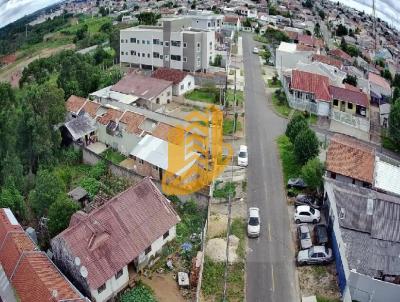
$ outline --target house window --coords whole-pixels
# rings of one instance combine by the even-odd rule
[[[167,96],[170,96],[170,91],[168,91],[167,94]]]
[[[124,41],[125,40],[121,39],[121,43],[124,43]]]
[[[200,43],[197,43],[197,52],[200,52]]]
[[[197,56],[197,66],[200,66],[201,61],[199,56],[198,58]]]
[[[99,294],[105,290],[106,288],[106,284],[105,283],[102,285],[97,289],[98,293]]]
[[[128,43],[128,39],[126,39],[125,42]]]
[[[348,103],[348,109],[351,110],[353,109],[353,104],[352,103]]]
[[[179,55],[171,55],[171,60],[177,61],[181,61],[181,56]]]
[[[165,240],[169,235],[169,230],[163,234],[163,239]]]
[[[131,55],[136,55],[136,51],[131,50]]]
[[[132,43],[136,43],[136,38],[130,38],[130,42]]]
[[[183,47],[186,48],[187,47],[187,43],[185,42],[183,42]]]
[[[123,274],[123,269],[122,269],[118,271],[115,276],[115,279],[119,279]]]
[[[160,55],[160,59],[163,59],[163,55]]]
[[[158,39],[153,39],[153,44],[155,45],[159,45],[160,44],[160,40]]]
[[[183,57],[183,62],[187,62],[187,57]]]
[[[331,177],[332,179],[336,179],[336,173],[335,172],[331,172]]]
[[[188,82],[188,88],[190,88],[191,84],[191,82]]]
[[[336,106],[338,106],[338,100],[336,99],[333,100],[333,105]]]
[[[165,47],[168,47],[169,46],[169,42],[167,41],[165,41],[164,44]]]
[[[177,41],[173,40],[171,42],[171,46],[178,47],[182,46],[181,45],[181,41]]]
[[[125,52],[121,51],[121,55],[124,55],[124,53]]]
[[[181,91],[182,90],[184,89],[184,85],[182,84],[180,87]]]
[[[153,58],[160,58],[160,54],[157,52],[153,52]]]
[[[158,97],[156,100],[157,105],[158,104],[160,103],[160,99]]]
[[[154,165],[152,166],[154,170],[158,171],[159,168],[156,166]]]
[[[209,21],[208,23],[208,27],[211,27],[211,23]]]
[[[149,254],[151,251],[152,250],[151,245],[147,248],[146,247],[145,254],[145,255]]]
[[[141,159],[139,159],[139,163],[142,164],[145,162]]]

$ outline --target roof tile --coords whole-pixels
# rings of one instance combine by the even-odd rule
[[[175,85],[179,84],[188,74],[189,73],[180,70],[167,68],[159,68],[153,72],[152,77],[155,78],[172,82]]]
[[[298,70],[293,70],[292,73],[291,89],[298,90],[307,92],[315,94],[315,99],[325,101],[331,101],[331,97],[329,91],[329,81],[328,77],[317,74],[302,71]]]

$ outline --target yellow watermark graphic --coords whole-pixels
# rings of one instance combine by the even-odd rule
[[[174,128],[168,132],[168,168],[164,173],[162,179],[162,189],[164,194],[171,195],[184,195],[193,193],[208,187],[212,181],[218,177],[229,163],[233,155],[233,150],[231,145],[223,142],[223,133],[222,129],[223,121],[223,112],[215,106],[209,106],[203,111],[191,111],[185,118],[185,124]]]

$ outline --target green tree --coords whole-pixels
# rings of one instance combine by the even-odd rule
[[[325,14],[323,10],[319,10],[318,13],[321,19],[324,20],[325,18]]]
[[[268,48],[264,48],[264,50],[262,50],[261,55],[261,57],[265,60],[265,64],[269,64],[268,63],[271,57],[271,53],[269,49]]]
[[[392,102],[391,109],[389,116],[389,135],[392,140],[398,145],[400,145],[400,101],[397,101],[393,103]]]
[[[386,79],[390,82],[394,81],[393,80],[392,74],[391,73],[388,69],[384,69],[381,73],[382,77]]]
[[[349,75],[349,73],[343,81],[343,83],[345,83],[355,86],[357,86],[357,77],[352,75]]]
[[[35,213],[37,217],[41,217],[46,214],[50,206],[65,193],[65,185],[59,176],[48,170],[39,170],[36,180],[35,184],[35,188],[30,192],[29,196],[29,200],[31,207]]]
[[[112,31],[113,26],[111,22],[109,21],[107,22],[102,24],[100,28],[100,31],[105,33],[109,33],[108,34]]]
[[[306,8],[311,9],[313,8],[313,2],[311,0],[307,0],[304,2],[302,2],[302,6]]]
[[[395,87],[398,87],[400,90],[400,73],[396,73],[394,77],[392,85]]]
[[[393,102],[394,102],[400,99],[400,89],[399,87],[395,87],[393,93],[393,99],[392,97]]]
[[[140,24],[145,25],[155,25],[157,24],[157,20],[161,17],[160,14],[158,14],[151,12],[142,12],[136,16]]]
[[[319,23],[316,23],[314,29],[314,36],[318,38],[322,37],[322,35],[320,25]]]
[[[21,163],[20,158],[14,153],[8,153],[4,159],[2,163],[1,178],[3,186],[11,186],[17,188],[20,192],[24,192],[24,180],[23,167]]]
[[[316,158],[309,160],[302,168],[301,173],[302,177],[307,184],[311,189],[316,191],[319,192],[323,185],[324,166],[318,158]]]
[[[293,144],[295,140],[297,135],[303,130],[308,128],[308,124],[306,120],[303,115],[297,115],[291,119],[287,126],[285,134],[289,139]]]
[[[56,201],[49,206],[48,215],[48,229],[52,238],[68,227],[70,220],[71,216],[80,209],[80,206],[75,202],[66,196],[61,194]]]
[[[336,35],[339,36],[344,36],[348,35],[348,31],[347,27],[341,24],[340,23],[336,29]]]
[[[83,39],[87,36],[88,32],[88,25],[86,24],[85,23],[82,27],[77,30],[76,35],[76,40],[78,41]]]
[[[296,157],[298,162],[303,165],[304,164],[311,159],[315,157],[319,154],[319,144],[318,139],[314,131],[307,127],[300,132],[296,137],[294,141],[294,153]]]
[[[0,195],[0,208],[10,208],[17,217],[22,218],[23,218],[25,214],[25,210],[24,199],[20,192],[19,191],[15,186],[7,186],[2,188]]]

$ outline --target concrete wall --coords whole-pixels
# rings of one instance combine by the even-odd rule
[[[189,74],[178,84],[177,85],[173,85],[172,91],[173,95],[178,96],[182,95],[194,89],[195,85],[195,80],[193,76]]]
[[[281,79],[282,71],[295,68],[296,66],[300,61],[304,63],[311,63],[311,59],[313,52],[306,51],[296,52],[287,52],[276,49],[276,68],[280,79]]]
[[[107,301],[113,297],[114,297],[128,285],[129,281],[128,265],[123,268],[123,274],[117,279],[115,275],[105,282],[106,288],[100,293],[99,294],[98,289],[92,289],[90,290],[91,294],[91,297],[97,302],[102,302]]]
[[[141,160],[140,159],[131,157],[131,158],[134,162],[134,165],[133,170],[138,174],[144,176],[150,176],[154,179],[158,181],[161,181],[160,172],[162,173],[159,168],[145,161]]]
[[[139,138],[133,134],[121,130],[122,136],[116,135],[109,135],[106,131],[106,126],[98,123],[98,141],[108,145],[117,150],[124,155],[128,156],[133,149],[139,142]]]

